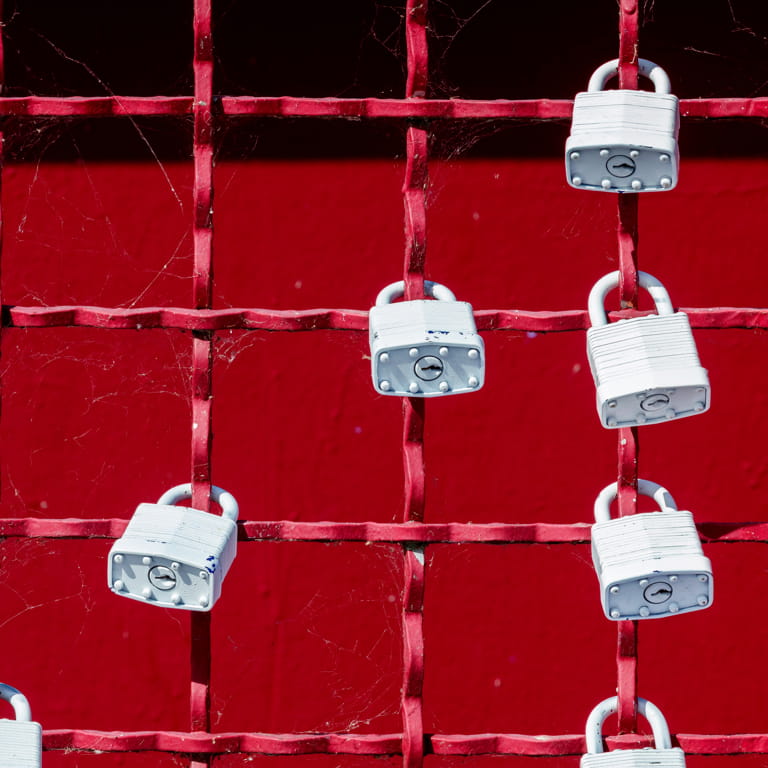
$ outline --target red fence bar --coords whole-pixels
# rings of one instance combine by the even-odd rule
[[[6,306],[3,310],[2,327],[35,328],[62,327],[91,327],[118,330],[174,329],[195,331],[242,330],[277,332],[292,332],[321,330],[368,331],[368,312],[364,310],[344,309],[273,310],[255,308],[201,309],[148,307],[136,308],[69,306],[32,307]],[[474,315],[478,329],[482,331],[528,331],[541,333],[583,331],[590,327],[588,312],[584,310],[536,311],[510,309],[475,310]],[[768,308],[719,307],[715,308],[678,308],[679,312],[687,313],[693,329],[728,330],[768,329]],[[648,315],[650,311],[627,310],[607,312],[610,320]]]
[[[210,309],[212,288],[212,243],[213,150],[212,121],[213,57],[211,27],[211,0],[194,0],[194,50],[193,65],[195,94],[193,110],[194,118],[193,156],[194,166],[193,200],[194,205],[192,226],[194,266],[193,283],[193,302],[196,309]],[[210,331],[196,333],[193,337],[192,374],[193,393],[192,398],[191,452],[192,464],[192,504],[196,509],[210,510],[211,480],[213,337]],[[192,611],[190,660],[191,670],[190,697],[190,719],[192,731],[210,731],[211,626],[211,613]],[[190,763],[191,768],[202,768],[211,764],[209,759],[193,759]]]
[[[617,229],[620,303],[622,309],[637,307],[637,260],[639,195],[634,193],[617,195],[618,223]],[[620,621],[617,626],[617,684],[619,732],[624,733],[637,731],[637,654],[638,622]],[[619,40],[618,73],[619,87],[623,89],[638,89],[638,47],[639,15],[637,0],[619,0]],[[639,435],[636,428],[618,430],[618,511],[620,516],[637,513],[637,498]]]
[[[192,753],[198,756],[232,754],[291,755],[325,754],[387,756],[400,754],[401,734],[360,735],[347,733],[307,734],[222,733],[217,734],[144,731],[131,733],[87,730],[45,730],[42,736],[45,750],[89,752],[171,752]],[[476,735],[426,734],[424,740],[435,755],[471,756],[476,755],[565,756],[582,754],[586,747],[583,734],[543,735],[532,736],[519,734],[489,733]],[[731,755],[768,752],[768,734],[673,734],[673,745],[681,747],[688,755]],[[650,736],[632,735],[605,738],[608,749],[653,746]]]
[[[586,522],[569,524],[549,523],[496,523],[484,524],[462,523],[411,523],[256,521],[240,521],[239,526],[239,541],[365,542],[408,544],[460,543],[469,544],[561,544],[589,543],[591,524]],[[81,539],[116,539],[122,535],[127,525],[125,518],[92,519],[88,520],[78,519],[0,518],[0,538]],[[768,543],[768,522],[709,522],[696,525],[703,543]]]
[[[573,102],[569,99],[489,100],[445,99],[312,98],[283,96],[220,96],[221,111],[225,116],[278,117],[320,117],[390,119],[426,118],[435,119],[516,119],[565,120],[571,118]],[[30,96],[26,97],[0,97],[0,116],[31,117],[86,117],[163,116],[176,117],[192,115],[194,98],[190,96],[163,96],[59,97]],[[681,117],[714,119],[737,118],[759,119],[768,117],[768,97],[720,98],[680,99]]]
[[[423,710],[422,696],[424,672],[423,604],[425,575],[424,548],[405,547],[402,623],[403,643],[403,682],[401,698],[403,768],[422,768],[424,753]],[[406,168],[403,186],[405,249],[403,269],[406,301],[424,297],[424,274],[426,251],[426,191],[428,183],[428,134],[424,126],[408,125],[406,137]],[[404,523],[422,522],[424,517],[425,495],[424,431],[426,401],[421,398],[403,398]],[[425,98],[428,77],[427,0],[407,0],[405,11],[405,30],[407,57],[406,99],[415,100]]]

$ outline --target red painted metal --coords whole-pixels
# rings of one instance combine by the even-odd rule
[[[563,120],[571,118],[573,102],[569,99],[485,100],[447,99],[324,98],[253,96],[221,96],[221,114],[228,116],[275,117],[324,117],[382,119],[390,118],[471,119],[518,119]],[[29,96],[25,97],[0,97],[0,116],[35,117],[61,117],[184,116],[193,114],[193,96],[159,96],[61,97]],[[759,119],[768,117],[768,97],[680,99],[681,116],[692,118],[748,118]]]
[[[618,229],[619,295],[622,309],[637,307],[638,290],[637,259],[639,194],[622,194],[617,197],[618,215]],[[620,621],[617,627],[617,685],[619,733],[634,733],[637,729],[637,656],[638,622]],[[617,484],[618,512],[620,516],[635,514],[637,510],[639,435],[637,428],[618,429],[618,479]],[[618,71],[619,87],[625,89],[638,89],[638,46],[639,16],[637,0],[619,0],[619,44]]]
[[[364,542],[426,544],[571,544],[590,542],[590,522],[566,524],[546,523],[415,523],[263,521],[242,520],[239,524],[239,541],[330,542]],[[27,517],[0,519],[0,538],[58,539],[114,539],[122,536],[128,521],[122,518],[98,519],[47,519]],[[768,522],[706,522],[696,525],[703,543],[768,543]]]
[[[194,171],[193,197],[194,203],[192,228],[194,265],[193,278],[193,302],[197,309],[210,309],[213,277],[213,119],[212,112],[213,90],[213,48],[211,24],[211,0],[194,0],[194,48],[193,65],[195,94],[193,107],[194,123],[193,153]],[[193,336],[192,374],[191,472],[192,478],[192,506],[206,511],[210,510],[212,426],[213,335],[208,331]],[[190,616],[190,727],[192,731],[209,732],[211,725],[210,707],[211,657],[211,614],[193,612]],[[191,768],[199,768],[210,765],[210,759],[191,760]]]
[[[403,680],[401,700],[403,768],[422,768],[424,755],[424,738],[422,693],[424,676],[424,645],[423,622],[425,569],[424,550],[405,547],[403,605],[402,614],[403,654]],[[428,181],[428,134],[424,127],[409,125],[406,137],[406,167],[403,185],[405,250],[403,272],[405,301],[424,297],[424,274],[426,254],[426,200]],[[426,400],[417,398],[403,398],[404,523],[423,522],[425,507],[425,483],[424,438]],[[406,99],[420,99],[426,96],[428,69],[427,22],[427,0],[407,0],[405,11],[405,30],[407,57]]]
[[[198,331],[244,330],[275,332],[290,332],[323,330],[368,331],[368,311],[348,309],[273,310],[256,308],[200,309],[146,307],[140,308],[70,306],[29,307],[5,306],[2,326],[22,328],[87,327],[121,330],[143,330],[159,328]],[[482,331],[528,331],[537,333],[583,331],[590,327],[587,310],[532,311],[528,310],[500,309],[496,310],[475,310],[474,315],[478,329]],[[693,329],[768,329],[768,309],[743,307],[694,308],[681,307],[677,311],[687,313]],[[651,311],[623,310],[607,312],[610,321],[649,315]]]
[[[584,735],[468,734],[425,734],[423,721],[425,544],[573,544],[589,542],[589,524],[513,524],[425,523],[424,400],[404,399],[403,423],[404,505],[401,523],[243,521],[238,528],[241,542],[377,542],[403,545],[404,582],[402,609],[403,672],[401,702],[403,734],[289,733],[210,732],[211,614],[191,614],[190,731],[142,731],[46,730],[43,741],[47,750],[126,752],[157,751],[191,754],[193,766],[209,765],[212,754],[286,754],[402,755],[405,768],[421,768],[425,749],[437,755],[575,755],[584,751]],[[193,255],[194,269],[192,308],[55,306],[49,307],[4,306],[2,328],[93,327],[107,329],[176,329],[192,331],[191,469],[195,507],[208,509],[211,483],[213,332],[230,329],[272,331],[367,330],[367,312],[359,310],[329,309],[302,310],[212,309],[213,231],[213,53],[210,0],[194,0],[194,97],[0,97],[0,115],[29,117],[188,116],[194,117]],[[407,79],[405,99],[362,99],[225,96],[220,99],[220,113],[225,116],[439,119],[568,119],[572,109],[571,100],[428,100],[427,0],[408,0],[406,9]],[[423,123],[408,125],[404,187],[406,299],[422,297],[426,254],[428,162],[428,135]],[[7,538],[52,539],[113,539],[121,535],[127,522],[122,519],[35,519],[0,519],[0,536]],[[503,309],[476,311],[477,326],[483,331],[526,331],[538,333],[585,330],[590,325],[585,310],[535,311]],[[622,622],[618,624],[617,670],[620,733],[636,730],[638,623]],[[637,195],[618,196],[618,256],[622,307],[636,307],[638,219]],[[719,755],[768,752],[768,733],[719,735],[677,734],[676,741],[688,754]],[[680,110],[685,118],[768,118],[768,98],[683,99]],[[639,20],[637,0],[621,0],[619,8],[619,79],[622,87],[636,88]],[[768,329],[768,309],[734,307],[686,309],[694,328]],[[618,450],[619,514],[635,513],[639,447],[636,430],[620,430]],[[703,541],[711,543],[768,543],[768,523],[705,523],[697,526]],[[609,747],[649,745],[648,737],[631,734],[605,739]],[[610,313],[612,319],[647,314],[626,309]],[[0,82],[3,61],[0,39]]]
[[[119,732],[63,729],[43,731],[44,749],[83,752],[167,752],[190,753],[200,756],[230,754],[295,755],[326,754],[384,756],[401,754],[401,734],[354,734],[346,733],[292,734],[236,733],[229,732],[212,734],[162,731]],[[586,748],[584,736],[580,734],[568,735],[479,734],[475,735],[434,734],[425,736],[432,754],[462,756],[489,755],[565,756],[582,754]],[[768,734],[736,734],[710,735],[681,733],[673,735],[673,743],[690,755],[730,755],[768,752]],[[640,748],[653,745],[650,736],[606,736],[607,748]]]

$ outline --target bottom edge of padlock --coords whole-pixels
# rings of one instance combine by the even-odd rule
[[[664,603],[643,602],[635,608],[628,609],[626,605],[622,608],[617,608],[615,602],[611,602],[610,587],[603,596],[603,612],[606,618],[613,621],[634,620],[645,620],[662,618],[709,609],[713,603],[713,595],[711,590],[704,589],[692,600],[689,596],[684,600],[666,599]],[[655,586],[660,587],[660,591],[669,586],[663,582],[656,582]]]
[[[695,407],[684,410],[667,409],[657,415],[653,415],[646,413],[638,413],[635,418],[619,420],[600,404],[596,407],[601,425],[607,429],[616,429],[659,424],[703,414],[710,409],[709,397],[706,402],[699,404]]]
[[[383,389],[378,385],[373,385],[377,394],[387,396],[417,398],[423,398],[444,397],[452,395],[458,395],[476,392],[482,389],[484,385],[484,381],[478,381],[477,385],[454,388],[448,387],[442,390],[430,391],[425,391],[417,389],[400,390],[394,389]]]
[[[216,601],[206,598],[204,605],[201,598],[197,603],[191,602],[185,602],[181,601],[177,603],[169,600],[159,600],[154,597],[146,597],[143,595],[138,595],[110,585],[109,590],[119,596],[160,608],[202,612],[207,612],[211,610]]]

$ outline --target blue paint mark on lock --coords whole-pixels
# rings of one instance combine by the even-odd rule
[[[206,568],[210,574],[214,574],[216,570],[217,566],[216,557],[212,555],[206,558],[207,563]]]

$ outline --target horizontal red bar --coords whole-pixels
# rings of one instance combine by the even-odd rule
[[[400,734],[292,734],[177,732],[119,732],[80,730],[46,730],[43,735],[44,750],[119,752],[152,751],[203,754],[252,753],[278,755],[329,754],[360,754],[381,756],[402,754]],[[586,750],[584,735],[532,735],[510,734],[444,735],[425,736],[435,755],[490,755],[562,756],[582,754]],[[672,741],[688,754],[720,755],[768,752],[768,734],[732,734],[718,735],[678,734]],[[609,748],[652,746],[651,737],[630,735],[606,738]]]
[[[179,308],[117,308],[74,306],[29,307],[5,306],[3,314],[3,327],[91,327],[111,329],[138,329],[225,330],[229,329],[279,331],[338,330],[368,331],[368,311],[340,309],[276,310],[253,308],[236,308],[215,310]],[[586,310],[532,311],[510,309],[506,310],[479,310],[474,313],[478,329],[484,331],[501,330],[510,331],[555,332],[585,330],[591,326]],[[693,328],[708,329],[768,329],[768,308],[681,308],[689,317]],[[630,310],[608,313],[612,320],[651,314]]]
[[[82,750],[112,752],[156,751],[206,754],[251,753],[286,755],[313,754],[356,754],[379,755],[399,754],[401,741],[400,734],[372,735],[332,734],[286,734],[230,733],[212,734],[204,732],[113,732],[82,730],[44,730],[43,745],[45,750]]]
[[[230,116],[293,117],[484,119],[566,119],[571,116],[573,103],[571,99],[494,100],[430,99],[324,98],[226,96],[215,99],[224,114]],[[193,111],[192,96],[106,97],[54,97],[30,96],[0,98],[0,116],[63,116],[104,117],[134,115],[168,116],[191,115]],[[763,118],[768,116],[768,97],[752,98],[681,99],[681,116],[703,118]]]
[[[161,96],[147,97],[70,97],[64,98],[31,96],[0,98],[0,115],[9,116],[80,116],[91,117],[134,116],[181,116],[192,114],[193,104],[193,96],[165,97]]]
[[[447,735],[435,735],[430,738],[434,754],[449,755],[490,755],[561,756],[583,754],[586,749],[584,737],[580,735],[548,736],[509,734]],[[733,734],[721,735],[677,734],[673,739],[673,745],[681,747],[686,754],[719,755],[754,753],[765,753],[768,748],[768,734]],[[622,736],[606,737],[608,749],[623,748],[639,748],[653,746],[651,737],[628,734]]]
[[[494,523],[484,524],[462,523],[414,523],[255,521],[239,521],[239,540],[244,541],[280,541],[418,543],[489,543],[493,544],[584,543],[590,541],[590,524],[585,522],[566,524],[540,523]],[[120,518],[85,520],[77,519],[10,518],[0,520],[0,537],[51,538],[95,538],[112,539],[119,538],[125,530],[128,520]],[[701,538],[706,543],[726,543],[739,542],[768,543],[768,522],[713,523],[698,523],[697,528]]]

